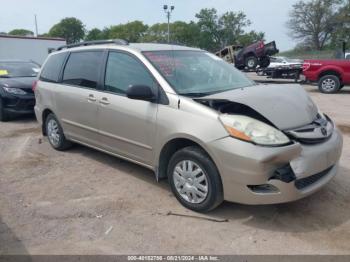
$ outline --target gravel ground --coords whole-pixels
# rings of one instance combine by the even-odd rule
[[[265,206],[248,206],[225,202],[216,210],[204,216],[185,209],[174,198],[166,181],[156,182],[152,173],[146,169],[82,146],[76,146],[70,151],[63,153],[54,151],[42,136],[34,117],[20,118],[7,123],[0,123],[0,254],[199,254],[350,254],[350,116],[350,87],[346,87],[341,93],[334,95],[325,95],[318,93],[315,86],[305,86],[321,109],[332,117],[344,132],[344,150],[338,176],[321,191],[310,197],[293,203]]]

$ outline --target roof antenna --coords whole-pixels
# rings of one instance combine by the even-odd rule
[[[37,15],[36,14],[34,15],[35,19],[35,37],[38,37],[38,26],[37,19]]]

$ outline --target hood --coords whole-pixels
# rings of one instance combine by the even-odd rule
[[[0,86],[5,86],[15,88],[28,89],[32,89],[32,88],[34,81],[38,78],[34,77],[20,77],[18,78],[0,78]]]
[[[300,85],[289,84],[277,85],[260,85],[262,84],[240,89],[233,90],[205,97],[204,99],[215,100],[227,100],[245,105],[253,109],[267,119],[277,127],[282,130],[290,129],[303,126],[311,123],[315,120],[318,113],[318,109],[308,94]]]

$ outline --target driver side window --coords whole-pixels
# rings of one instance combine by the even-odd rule
[[[154,88],[154,81],[150,74],[142,64],[135,58],[127,54],[119,52],[110,52],[108,57],[106,69],[105,80],[105,90],[115,93],[124,95],[129,87],[132,85],[145,85]]]

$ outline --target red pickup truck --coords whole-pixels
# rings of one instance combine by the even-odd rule
[[[336,93],[346,85],[350,84],[350,60],[305,60],[303,66],[303,74],[307,81],[318,82],[318,86],[320,91],[327,94]]]

